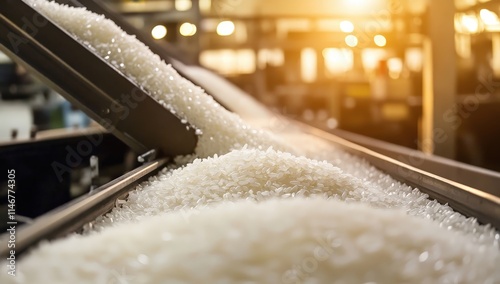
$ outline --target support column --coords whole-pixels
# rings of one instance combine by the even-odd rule
[[[422,132],[419,148],[426,153],[433,154],[444,157],[453,159],[456,155],[456,128],[453,122],[456,121],[456,113],[449,110],[455,109],[456,99],[456,61],[454,19],[455,8],[453,0],[440,0],[438,1],[429,1],[428,13],[427,38],[424,44],[423,97],[423,109]]]
[[[201,22],[201,12],[199,2],[199,0],[192,0],[192,8],[191,8],[193,12],[193,24],[195,24],[197,28],[197,32],[192,36],[193,43],[192,47],[192,51],[190,55],[190,60],[192,64],[200,65],[199,64],[199,58],[201,51],[201,37],[200,35],[202,31]]]

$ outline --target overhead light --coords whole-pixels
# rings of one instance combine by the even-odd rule
[[[385,47],[387,43],[387,42],[386,38],[382,35],[375,35],[374,38],[374,42],[377,46],[381,47]]]
[[[405,63],[409,70],[415,72],[420,72],[422,71],[423,61],[423,52],[422,48],[418,47],[410,47],[412,48],[407,48],[405,52]]]
[[[185,22],[180,26],[179,31],[182,36],[192,36],[195,34],[196,34],[197,29],[196,25],[192,24],[188,22]]]
[[[478,17],[474,14],[465,14],[461,13],[463,14],[457,14],[455,17],[455,27],[456,31],[461,33],[468,34],[473,34],[479,32],[480,28],[480,25]]]
[[[397,58],[395,57],[387,60],[387,65],[389,72],[389,76],[393,79],[398,79],[403,70],[403,62],[401,58]]]
[[[352,35],[347,35],[345,38],[345,43],[350,47],[356,47],[358,44],[358,38],[356,36]]]
[[[352,22],[350,21],[345,20],[345,21],[340,22],[340,28],[342,32],[346,33],[350,33],[354,31],[354,26]]]
[[[361,51],[361,58],[363,67],[365,71],[370,72],[374,71],[378,68],[379,64],[380,61],[385,59],[386,58],[387,58],[388,51],[386,49],[380,48],[366,48]]]
[[[500,31],[500,20],[497,14],[494,12],[487,9],[481,9],[479,15],[480,17],[485,26],[485,29],[488,31],[495,32]]]
[[[158,40],[164,38],[167,34],[167,28],[163,25],[157,25],[152,29],[151,34],[153,38]]]
[[[251,49],[239,49],[235,50],[231,49],[219,49],[217,50],[205,50],[200,53],[199,59],[201,64],[206,67],[216,70],[218,73],[226,75],[247,74],[251,74],[255,72],[256,68],[256,63],[255,52]]]
[[[190,0],[175,0],[175,9],[178,11],[186,11],[190,9],[191,9],[192,5],[192,1]]]
[[[328,72],[326,76],[330,77],[333,75],[340,74],[348,71],[353,68],[353,52],[351,49],[343,48],[325,48],[322,52],[324,59],[325,66]]]
[[[223,36],[228,36],[234,33],[235,29],[235,26],[233,22],[231,21],[221,21],[217,26],[217,27],[216,31],[218,35]]]
[[[316,51],[312,48],[305,48],[301,50],[301,77],[304,82],[314,82],[317,78],[317,56]]]
[[[471,33],[475,33],[479,31],[479,23],[477,17],[474,15],[464,15],[462,18],[462,24],[466,31]]]
[[[496,13],[493,12],[487,9],[481,9],[480,12],[480,17],[483,22],[487,25],[498,25],[499,23],[499,19]]]

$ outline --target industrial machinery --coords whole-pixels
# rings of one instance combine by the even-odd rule
[[[132,149],[141,164],[101,187],[70,201],[66,195],[60,198],[66,202],[54,202],[55,209],[45,213],[49,207],[36,213],[34,220],[22,226],[17,233],[17,252],[21,253],[42,240],[56,238],[79,230],[88,222],[105,213],[112,208],[116,199],[123,196],[137,184],[153,175],[170,162],[172,157],[193,153],[197,140],[194,128],[188,126],[175,115],[152,98],[140,87],[86,46],[22,1],[14,0],[2,0],[0,7],[0,49],[28,68],[106,129],[84,131],[54,138],[38,138],[0,146],[2,168],[7,166],[28,149],[42,149],[46,147],[60,147],[74,143],[75,148],[95,142],[91,150],[85,152],[85,160],[94,154],[102,160],[124,162],[115,156]],[[411,161],[397,161],[402,157],[416,157],[414,152],[338,131],[335,135],[285,119],[260,108],[255,112],[264,113],[281,121],[285,128],[296,129],[311,134],[348,152],[367,160],[374,166],[402,182],[416,187],[441,203],[447,203],[462,214],[475,217],[481,222],[500,228],[500,192],[497,186],[500,182],[499,174],[432,157],[419,156],[419,165],[411,165]],[[78,6],[84,6],[99,14],[104,14],[129,33],[134,34],[167,62],[172,63],[182,75],[203,87],[229,110],[238,113],[242,111],[238,104],[216,96],[234,87],[225,82],[214,86],[193,74],[193,68],[184,64],[174,51],[162,48],[148,38],[135,30],[117,15],[108,10],[98,1],[61,0],[57,2]],[[18,194],[27,199],[44,197],[19,184]],[[141,99],[132,109],[123,99],[122,94]],[[130,116],[121,117],[109,108],[124,109],[129,107]],[[162,132],[146,122],[152,120],[163,122]],[[27,23],[26,19],[32,19],[36,23],[43,25],[43,29]],[[8,253],[3,245],[0,249],[2,258]],[[58,159],[67,159],[66,151]],[[18,205],[25,201],[18,199]],[[47,183],[47,187],[55,185]],[[247,96],[240,99],[248,100]]]

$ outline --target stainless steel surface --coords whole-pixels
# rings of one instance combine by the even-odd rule
[[[162,155],[173,157],[174,156],[193,153],[197,140],[194,129],[190,128],[148,95],[143,90],[124,75],[62,29],[21,1],[17,0],[0,0],[0,49],[35,73],[79,108],[127,144],[138,153],[143,153],[153,149],[158,149]],[[162,129],[157,128],[158,123],[162,123]]]
[[[359,145],[370,149],[378,153],[394,159],[414,167],[471,187],[476,188],[496,196],[500,196],[500,173],[466,164],[437,156],[427,155],[420,151],[410,149],[390,143],[382,141],[346,131],[336,129],[332,131],[333,134]]]
[[[332,142],[348,152],[353,154],[366,160],[374,166],[388,174],[394,178],[408,185],[419,188],[423,192],[440,202],[449,204],[453,209],[467,216],[474,217],[484,224],[490,224],[500,230],[500,197],[472,187],[464,185],[414,167],[383,155],[374,151],[318,129],[303,125],[302,127],[304,131],[316,136]]]
[[[108,211],[114,206],[116,199],[128,193],[136,185],[145,180],[166,165],[168,159],[162,159],[148,163],[120,177],[101,187],[96,189],[92,195],[86,195],[74,200],[67,204],[35,219],[33,223],[20,227],[16,233],[16,255],[18,256],[34,245],[43,240],[48,240],[66,235],[83,227],[84,224],[93,220]],[[9,252],[7,245],[0,246],[0,255],[2,258],[7,256]],[[5,233],[0,241],[2,244],[7,243],[9,235]]]

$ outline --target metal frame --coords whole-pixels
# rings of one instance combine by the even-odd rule
[[[80,197],[35,219],[33,223],[20,227],[16,234],[16,255],[18,256],[43,240],[58,238],[80,229],[87,223],[94,220],[99,216],[107,212],[114,206],[116,199],[124,196],[137,185],[156,173],[167,164],[168,159],[161,159],[156,161],[147,163],[140,167],[96,189],[94,194]],[[6,245],[0,247],[0,257],[8,257],[9,249]],[[0,239],[0,243],[7,243],[9,235],[5,233]]]
[[[417,187],[423,192],[442,203],[447,203],[455,210],[465,215],[474,217],[483,223],[488,223],[499,229],[500,225],[500,197],[473,188],[435,175],[395,160],[331,134],[309,126],[297,123],[298,127],[303,131],[330,142],[348,152],[366,160],[379,169],[385,172],[394,178],[408,185]],[[148,163],[97,189],[95,194],[81,197],[36,219],[34,223],[21,227],[16,236],[16,255],[21,254],[41,241],[60,237],[79,230],[87,223],[107,212],[113,207],[115,200],[127,194],[133,187],[155,174],[167,163],[167,159]],[[7,256],[8,252],[7,247],[0,247],[0,256]],[[8,237],[5,233],[1,238],[1,242]]]
[[[469,186],[464,185],[425,171],[385,156],[372,150],[358,145],[321,130],[305,125],[300,125],[303,131],[331,142],[348,152],[366,160],[395,179],[413,187],[417,187],[421,191],[429,195],[429,197],[435,199],[441,203],[448,204],[455,210],[467,216],[477,218],[481,223],[493,225],[495,228],[500,229],[500,197]]]
[[[471,187],[476,188],[496,196],[500,196],[500,173],[470,165],[437,156],[427,155],[420,151],[393,144],[357,134],[337,129],[331,131],[332,134],[374,151],[378,153],[414,167],[426,171]]]

